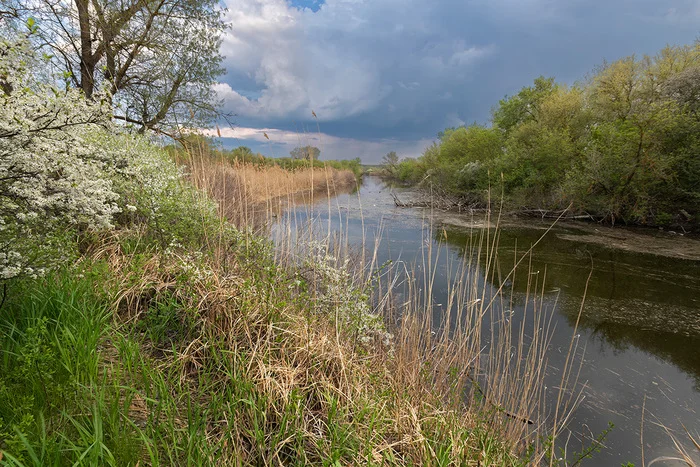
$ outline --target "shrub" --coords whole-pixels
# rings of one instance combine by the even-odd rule
[[[97,99],[88,103],[76,90],[64,90],[36,81],[33,68],[41,64],[32,54],[26,39],[19,38],[15,40],[1,39],[0,44],[0,279],[7,279],[23,275],[36,275],[66,254],[63,238],[69,232],[79,229],[111,227],[112,215],[119,210],[116,204],[117,196],[109,178],[102,175],[103,168],[111,163],[111,155],[85,142],[86,133],[108,124],[109,113],[104,101]]]
[[[75,251],[74,236],[84,231],[110,229],[116,220],[123,223],[142,223],[148,227],[148,232],[165,246],[174,241],[182,242],[202,238],[197,233],[203,224],[216,222],[215,204],[207,201],[192,187],[183,183],[182,173],[163,150],[150,143],[146,137],[130,135],[110,122],[110,100],[106,94],[87,100],[75,89],[64,90],[38,80],[35,72],[42,64],[30,51],[26,38],[0,41],[0,281],[25,275],[34,276],[43,274],[46,269],[66,261]]]

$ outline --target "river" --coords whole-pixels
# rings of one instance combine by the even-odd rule
[[[552,227],[533,249],[531,265],[519,271],[513,279],[515,293],[523,293],[527,281],[518,275],[546,273],[545,303],[554,310],[555,329],[549,350],[549,364],[555,368],[563,363],[585,292],[585,301],[577,336],[582,364],[578,382],[584,384],[583,397],[569,425],[572,434],[569,450],[576,451],[613,423],[602,450],[581,465],[618,466],[630,462],[642,466],[641,429],[643,425],[644,454],[646,463],[663,456],[678,456],[672,441],[660,424],[666,425],[687,447],[697,463],[700,453],[690,445],[683,426],[697,436],[700,432],[700,241],[665,232],[649,233],[582,223],[559,223]],[[447,293],[451,268],[444,265],[469,253],[465,248],[474,232],[483,223],[467,214],[436,213],[426,208],[396,208],[389,187],[376,177],[365,177],[358,192],[295,207],[285,214],[302,222],[312,216],[325,228],[342,228],[351,243],[372,245],[379,234],[379,264],[389,260],[416,263],[426,245],[426,232],[438,232],[427,238],[437,247],[442,244],[447,252],[440,257],[435,282],[435,300],[440,302]],[[520,221],[507,220],[500,225],[499,260],[504,267],[513,264],[513,257],[538,241],[551,225],[551,221],[530,220]],[[554,373],[545,384],[556,387]],[[411,190],[399,191],[401,197],[411,197]]]

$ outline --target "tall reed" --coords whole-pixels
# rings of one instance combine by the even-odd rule
[[[461,450],[474,448],[468,442],[460,446],[459,434],[483,428],[510,451],[535,463],[555,463],[555,437],[562,432],[579,400],[577,389],[577,342],[573,338],[556,396],[546,395],[544,381],[547,371],[547,350],[553,333],[552,310],[545,307],[543,298],[546,276],[528,274],[527,292],[516,307],[512,284],[516,269],[528,267],[532,249],[524,250],[509,270],[500,270],[498,254],[498,218],[492,219],[488,213],[485,225],[496,224],[491,228],[473,229],[462,260],[448,262],[450,281],[446,302],[438,311],[435,285],[438,263],[447,253],[445,244],[432,242],[434,226],[429,217],[425,220],[428,234],[421,257],[411,265],[400,263],[388,269],[376,261],[382,240],[381,232],[374,233],[375,244],[352,244],[343,228],[349,220],[332,196],[350,183],[330,169],[314,175],[312,189],[308,189],[311,175],[303,173],[285,173],[275,168],[259,169],[213,162],[198,154],[190,153],[192,177],[198,187],[212,194],[227,215],[241,225],[275,224],[276,263],[291,271],[304,270],[315,244],[334,258],[333,265],[349,270],[353,287],[367,292],[374,314],[382,316],[387,330],[393,337],[389,350],[379,346],[367,357],[379,368],[384,368],[395,406],[397,430],[409,437],[396,440],[392,448],[422,445],[420,426],[440,419],[446,436],[454,438],[450,446],[455,459],[460,458]],[[333,335],[327,337],[335,341],[344,371],[357,371],[353,364],[358,348],[357,336],[347,335],[337,325]],[[281,214],[296,205],[294,197],[300,185],[307,191],[326,194],[326,203],[312,203],[302,208],[303,216]],[[310,286],[316,291],[327,287],[313,271],[307,271],[305,279],[320,281]],[[338,392],[348,395],[369,391],[362,387],[337,387]],[[248,212],[253,200],[266,200],[257,204],[255,214]],[[340,350],[350,341],[351,352]],[[315,343],[309,340],[303,348],[311,348]],[[489,283],[503,284],[499,287],[488,287]],[[341,228],[332,230],[331,223]]]

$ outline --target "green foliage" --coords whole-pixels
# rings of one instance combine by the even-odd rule
[[[397,165],[399,161],[399,157],[395,151],[392,151],[388,153],[383,157],[383,161],[384,165],[390,167],[388,168],[393,168]]]
[[[294,159],[301,159],[309,161],[314,161],[319,159],[320,155],[320,149],[316,147],[307,145],[308,146],[294,148],[290,153],[291,157]]]
[[[667,47],[654,57],[628,57],[602,67],[585,83],[570,88],[542,76],[513,96],[502,99],[493,113],[492,128],[475,125],[469,127],[449,128],[439,134],[439,141],[427,149],[419,159],[401,161],[392,172],[393,177],[406,183],[428,185],[433,192],[462,197],[478,205],[486,204],[489,186],[503,191],[506,203],[513,209],[530,208],[559,210],[572,205],[575,210],[612,223],[619,222],[665,225],[693,222],[700,220],[700,106],[697,101],[700,94],[700,42],[690,46]]]
[[[499,129],[507,133],[519,125],[527,122],[539,120],[542,102],[554,92],[558,89],[553,78],[546,78],[541,76],[534,80],[534,86],[525,87],[515,96],[507,97],[501,100],[498,107],[494,110],[493,117],[494,126]]]
[[[37,281],[26,280],[14,283],[10,297],[3,309],[4,318],[0,331],[0,446],[8,465],[61,465],[67,463],[133,465],[140,454],[138,436],[119,406],[119,381],[106,381],[101,370],[101,341],[109,329],[105,297],[95,292],[99,283],[104,280],[105,269],[101,264],[84,265],[80,270],[57,272]]]
[[[226,160],[232,163],[240,163],[251,164],[262,167],[278,166],[284,169],[293,171],[312,167],[322,169],[326,167],[330,167],[339,170],[351,170],[359,179],[362,175],[363,171],[360,158],[348,160],[319,160],[320,151],[316,148],[309,146],[302,148],[297,148],[291,153],[297,152],[298,157],[294,157],[273,158],[264,156],[259,153],[253,153],[251,149],[245,146],[240,146],[230,150],[215,151],[208,149],[212,157],[222,157]],[[312,160],[306,157],[308,149],[314,156]],[[198,144],[203,144],[208,146],[208,143],[200,141]],[[315,149],[319,153],[314,153]]]

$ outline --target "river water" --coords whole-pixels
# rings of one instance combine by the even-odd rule
[[[526,275],[546,272],[545,303],[554,310],[555,329],[550,348],[549,363],[554,367],[563,365],[590,275],[577,337],[582,364],[578,382],[585,385],[582,400],[570,423],[569,452],[578,450],[613,423],[602,450],[581,465],[616,466],[630,462],[640,467],[642,455],[640,430],[643,426],[644,455],[646,463],[663,456],[678,456],[669,435],[658,425],[663,424],[683,442],[698,463],[700,454],[689,442],[683,428],[700,435],[700,260],[683,252],[700,250],[700,241],[675,237],[669,249],[666,232],[654,235],[582,224],[558,223],[534,246],[531,265],[516,273],[513,284],[516,293],[525,293]],[[444,265],[470,254],[466,247],[476,224],[472,215],[434,213],[426,208],[396,208],[389,188],[378,178],[366,177],[358,192],[318,201],[314,206],[300,205],[284,214],[302,222],[312,216],[322,228],[342,228],[351,243],[372,246],[379,235],[379,264],[388,260],[418,263],[427,242],[444,245],[447,252],[438,259],[434,298],[438,302],[445,299],[452,269]],[[528,221],[506,222],[500,227],[498,251],[503,268],[512,267],[514,255],[527,249],[541,238],[551,222]],[[411,191],[398,191],[402,198],[411,196]],[[683,465],[659,461],[656,465]],[[554,387],[558,383],[553,380],[545,383]]]

